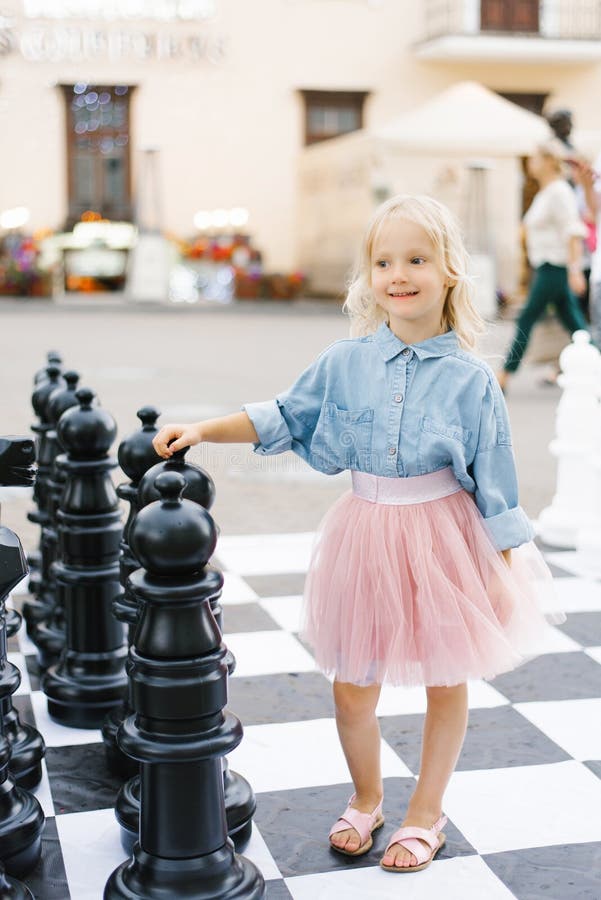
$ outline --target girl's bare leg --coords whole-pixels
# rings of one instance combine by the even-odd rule
[[[463,683],[450,687],[427,687],[427,712],[424,724],[422,751],[418,784],[409,802],[407,813],[402,825],[430,828],[441,815],[444,792],[456,765],[464,740],[468,719],[468,699],[467,684]],[[387,865],[408,866],[417,864],[416,857],[398,843],[393,845],[382,860]]]
[[[383,795],[380,760],[381,740],[379,725],[375,712],[381,689],[380,684],[361,687],[353,684],[335,681],[333,685],[337,729],[356,792],[356,798],[352,805],[360,811],[371,813],[381,800]],[[350,828],[332,835],[331,842],[337,846],[350,851],[358,849],[362,843],[356,829]]]

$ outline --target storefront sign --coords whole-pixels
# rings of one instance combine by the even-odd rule
[[[23,8],[25,16],[30,19],[76,19],[109,20],[138,19],[166,21],[192,21],[204,20],[214,17],[216,10],[216,0],[23,0]]]
[[[74,25],[32,24],[18,29],[13,22],[0,16],[0,57],[17,52],[30,62],[71,62],[76,63],[100,60],[145,62],[170,61],[217,64],[223,62],[226,56],[226,39],[221,35],[209,32],[194,32],[177,30],[130,28],[113,28]]]

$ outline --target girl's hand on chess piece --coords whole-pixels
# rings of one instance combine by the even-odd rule
[[[153,439],[153,446],[157,454],[164,458],[168,459],[177,451],[185,447],[192,446],[198,443],[202,440],[202,435],[199,422],[191,424],[167,424],[163,426]]]

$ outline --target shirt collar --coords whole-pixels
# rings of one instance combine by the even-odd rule
[[[455,332],[451,330],[441,335],[430,338],[415,344],[407,345],[391,331],[388,325],[384,321],[374,335],[374,339],[384,360],[388,362],[408,347],[420,360],[431,357],[438,357],[450,354],[458,348],[458,340]]]

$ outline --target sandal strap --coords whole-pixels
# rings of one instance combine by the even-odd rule
[[[403,846],[416,856],[419,864],[429,859],[431,855],[420,841],[425,841],[430,847],[432,851],[436,850],[439,845],[438,834],[447,822],[447,817],[443,815],[437,821],[431,829],[427,829],[416,826],[402,826],[394,832],[386,848],[386,853],[396,842]]]
[[[428,850],[421,841],[415,838],[405,837],[391,842],[386,849],[385,853],[387,853],[392,845],[398,844],[406,849],[416,857],[417,863],[419,865],[429,860],[432,856],[433,850]]]
[[[380,803],[372,813],[363,813],[351,806],[349,800],[349,804],[342,815],[332,827],[329,834],[330,837],[334,834],[341,831],[346,830],[350,827],[355,829],[358,833],[360,837],[362,846],[367,841],[380,814],[382,803]]]

